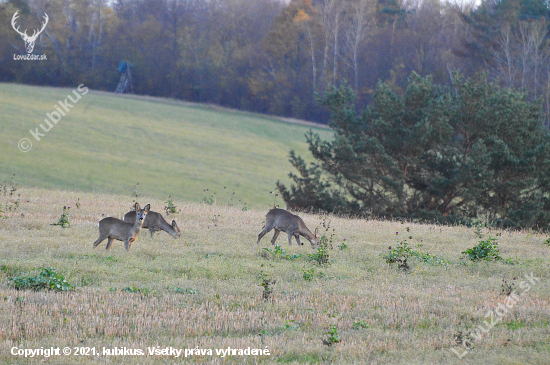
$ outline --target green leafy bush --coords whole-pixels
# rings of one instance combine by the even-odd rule
[[[262,248],[264,249],[260,252],[260,256],[267,259],[274,259],[293,260],[297,259],[301,257],[300,254],[290,254],[285,250],[279,246],[275,246],[274,250],[267,248]]]
[[[32,289],[37,291],[42,290],[68,291],[74,287],[62,275],[57,273],[55,269],[51,268],[42,268],[42,271],[35,277],[26,276],[18,277],[9,277],[8,279],[12,281],[12,285],[15,289],[20,290]]]
[[[398,243],[397,247],[393,248],[390,245],[388,254],[382,256],[389,265],[396,263],[398,264],[398,268],[406,271],[410,269],[409,265],[407,263],[407,259],[412,257],[425,263],[439,265],[445,265],[449,263],[449,261],[441,257],[436,256],[426,252],[421,252],[410,247],[408,241],[413,236],[409,236],[408,239],[403,239]],[[418,249],[422,248],[424,244],[419,244],[415,245]],[[407,227],[405,231],[409,232],[409,227]],[[396,231],[396,235],[400,234]]]
[[[151,293],[151,290],[148,288],[140,288],[133,286],[131,287],[127,287],[122,289],[123,292],[126,292],[140,294],[147,295]]]
[[[198,291],[194,289],[188,288],[181,288],[173,286],[175,287],[171,288],[169,286],[169,289],[174,289],[172,290],[176,293],[183,294],[198,294]]]
[[[478,245],[466,250],[461,253],[468,256],[468,258],[473,261],[483,260],[488,261],[495,261],[502,260],[502,258],[499,254],[498,244],[497,239],[490,237],[486,240],[481,240]]]
[[[165,202],[165,206],[164,208],[167,215],[174,214],[178,213],[176,204],[175,206],[173,202],[173,201],[170,195],[169,196]]]
[[[321,266],[325,266],[330,265],[329,256],[329,247],[327,241],[323,239],[324,235],[321,239],[319,244],[317,248],[317,252],[313,254],[308,254],[307,259],[308,261],[312,261],[318,265]]]
[[[259,287],[260,285],[263,289],[263,291],[262,296],[264,300],[269,300],[273,291],[273,290],[272,286],[276,284],[276,280],[272,280],[267,274],[265,274],[262,269],[258,278],[260,281]]]
[[[68,228],[70,227],[69,216],[70,207],[64,206],[62,215],[57,223],[54,223],[51,225],[56,226],[60,226],[63,228]]]
[[[318,278],[326,278],[326,274],[320,271],[316,273],[315,270],[315,268],[305,269],[305,268],[301,271],[303,271],[303,279],[306,281],[311,281],[317,277]]]
[[[326,266],[330,264],[329,257],[329,249],[333,249],[333,242],[335,234],[335,229],[330,230],[331,220],[324,217],[321,226],[324,230],[324,231],[319,238],[319,243],[317,247],[317,252],[313,254],[308,254],[307,260],[315,262],[318,266]]]
[[[328,337],[322,339],[323,343],[324,344],[330,347],[331,346],[337,343],[341,342],[341,340],[338,334],[336,325],[332,325],[326,333],[322,333]]]

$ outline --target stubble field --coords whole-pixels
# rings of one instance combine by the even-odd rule
[[[153,241],[145,229],[127,254],[122,242],[116,241],[111,251],[105,251],[106,240],[96,249],[91,248],[98,235],[97,222],[104,216],[120,217],[131,208],[134,199],[164,214],[165,201],[154,198],[23,188],[0,197],[4,217],[0,221],[0,363],[106,364],[228,363],[441,364],[547,364],[550,357],[550,279],[547,236],[533,232],[482,230],[484,237],[497,237],[501,256],[513,262],[472,262],[461,258],[461,252],[476,245],[479,239],[471,228],[300,214],[311,230],[320,225],[321,232],[332,239],[328,265],[321,266],[307,258],[318,251],[306,241],[303,247],[288,246],[285,234],[278,241],[286,255],[276,254],[269,233],[258,246],[256,240],[269,207],[245,209],[240,204],[226,205],[174,201],[180,212],[167,218],[177,220],[183,236],[176,240],[162,231]],[[9,277],[36,276],[43,267],[52,267],[75,287],[68,292],[15,290]],[[448,260],[446,265],[430,264],[410,259],[408,272],[389,267],[381,256],[404,239],[413,247]],[[96,348],[100,356],[57,356],[28,359],[10,354],[13,348],[24,349],[51,348]],[[185,359],[147,353],[151,347],[212,351],[212,355],[190,355]],[[216,349],[269,349],[269,355],[216,355]],[[103,355],[103,349],[141,349],[145,355]],[[488,310],[498,314],[500,305],[509,306],[493,328],[488,329]],[[69,229],[50,225],[58,221],[64,206],[69,206]],[[478,339],[466,336],[480,326],[489,330]],[[502,291],[511,287],[519,298],[512,304]],[[271,293],[266,301],[261,279],[267,280]],[[469,348],[456,341],[462,336]],[[526,275],[533,278],[528,291]],[[321,225],[331,223],[328,231]]]

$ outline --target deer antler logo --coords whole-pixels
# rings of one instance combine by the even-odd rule
[[[42,27],[39,31],[34,29],[33,35],[29,36],[26,34],[27,30],[23,32],[19,31],[19,25],[16,29],[16,20],[18,17],[18,11],[16,11],[12,18],[11,24],[13,28],[16,32],[20,34],[25,43],[25,47],[28,54],[32,53],[36,40],[41,33],[45,28],[47,24],[49,19],[47,14],[44,15],[44,22],[42,23]]]

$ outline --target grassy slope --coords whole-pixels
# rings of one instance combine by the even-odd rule
[[[549,247],[543,244],[546,237],[537,233],[483,231],[499,238],[501,255],[519,261],[515,266],[502,263],[473,263],[460,260],[460,252],[475,245],[478,240],[471,229],[329,217],[336,247],[345,237],[350,249],[329,251],[333,262],[329,268],[320,268],[301,258],[293,261],[267,259],[260,256],[261,247],[269,247],[270,233],[258,247],[256,238],[261,229],[266,209],[242,211],[239,207],[174,202],[183,210],[175,216],[183,234],[177,241],[163,232],[153,240],[143,231],[128,255],[118,240],[109,253],[104,249],[106,242],[94,250],[91,245],[97,237],[97,221],[104,215],[122,216],[131,204],[131,197],[101,194],[65,192],[27,188],[18,190],[20,206],[0,220],[0,349],[0,364],[18,364],[24,361],[9,354],[12,345],[24,348],[79,346],[145,348],[151,346],[212,349],[221,348],[269,348],[271,357],[228,356],[223,363],[240,364],[246,363],[425,364],[546,364],[550,355],[549,336],[550,326]],[[532,273],[540,279],[481,341],[473,341],[473,348],[461,361],[450,351],[456,333],[482,325],[487,312],[506,300],[501,293],[504,278],[521,294],[522,275]],[[411,271],[401,272],[387,267],[380,255],[408,235],[413,246],[423,241],[425,250],[450,260],[449,266],[436,266],[410,261]],[[17,291],[9,287],[9,276],[34,275],[44,266],[54,267],[77,286],[71,294]],[[72,357],[50,358],[50,363],[69,364],[161,364],[181,362],[167,357]],[[272,301],[264,302],[258,277],[262,271],[275,282]],[[323,333],[335,323],[342,342],[329,348],[322,343]],[[59,219],[63,205],[71,205],[71,228],[63,229],[49,225]],[[217,356],[193,356],[190,363],[222,363]],[[300,255],[315,252],[307,243],[302,247],[291,246],[289,252]],[[322,221],[320,216],[303,214],[304,221],[312,229]],[[325,274],[309,282],[303,279],[303,269]],[[149,291],[146,295],[124,292],[126,286]],[[0,204],[14,205],[15,197],[0,196]],[[197,294],[176,293],[173,287],[195,289]],[[140,198],[156,207],[162,207],[162,200]],[[354,329],[353,323],[359,321],[368,327]],[[286,239],[281,235],[279,243],[287,250]],[[40,358],[29,363],[42,363]]]
[[[189,201],[201,201],[204,196],[203,190],[209,188],[209,194],[217,191],[217,197],[227,202],[234,191],[236,199],[252,205],[267,204],[272,200],[268,192],[274,189],[276,180],[287,181],[287,175],[291,168],[287,158],[290,149],[294,149],[302,155],[306,154],[305,134],[311,127],[284,123],[272,118],[243,113],[211,110],[197,106],[187,106],[168,100],[118,97],[113,94],[91,92],[84,96],[65,117],[38,142],[28,132],[36,129],[54,109],[59,100],[64,100],[73,89],[42,88],[0,83],[0,181],[9,180],[13,174],[20,185],[79,191],[97,191],[122,194],[133,194],[134,186],[139,181],[139,193],[160,198],[172,197]],[[16,147],[21,138],[29,138],[33,144],[32,150],[24,154]],[[324,136],[329,137],[329,131],[317,130]]]

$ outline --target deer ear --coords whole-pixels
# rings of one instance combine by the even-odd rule
[[[177,227],[176,221],[174,219],[172,222],[172,227]]]
[[[136,211],[141,209],[140,208],[140,207],[138,203],[136,202],[134,206],[134,208]]]
[[[144,211],[146,212],[149,212],[150,208],[150,204],[148,204],[144,207]]]

